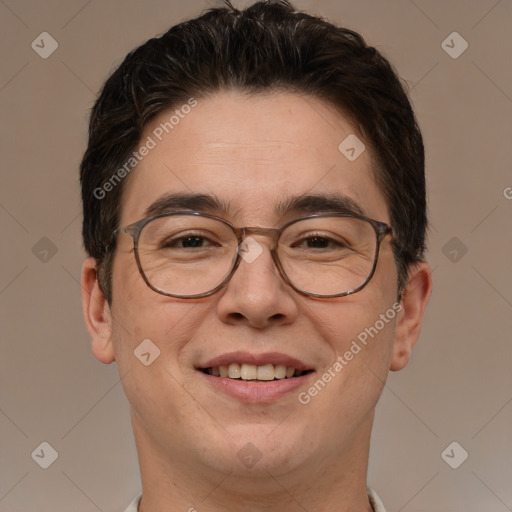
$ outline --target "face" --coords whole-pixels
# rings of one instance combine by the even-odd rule
[[[106,363],[115,358],[132,412],[132,420],[139,452],[158,454],[160,460],[201,471],[283,475],[310,471],[320,464],[335,466],[353,450],[363,449],[369,438],[375,405],[389,370],[405,364],[412,341],[400,332],[401,321],[405,322],[403,307],[396,304],[397,278],[390,236],[384,237],[375,274],[365,288],[352,295],[331,299],[311,298],[295,292],[281,277],[270,255],[271,239],[260,234],[251,235],[264,251],[252,262],[243,260],[226,286],[211,296],[197,299],[182,299],[161,295],[150,289],[140,275],[133,253],[133,239],[127,234],[119,235],[113,270],[113,307],[104,306],[108,336],[92,345],[96,356]],[[349,121],[325,103],[312,97],[281,93],[252,98],[235,92],[223,92],[204,98],[159,141],[152,133],[173,114],[165,111],[147,127],[143,142],[150,136],[158,142],[130,175],[124,194],[120,223],[124,227],[145,217],[150,206],[169,193],[214,195],[226,208],[222,211],[207,210],[237,226],[279,227],[289,220],[312,212],[277,212],[276,206],[296,196],[339,194],[356,205],[365,216],[390,224],[386,203],[374,180],[372,160],[368,149],[352,162],[339,150],[339,144],[351,134],[359,135]],[[203,368],[231,362],[299,366],[309,371],[304,376],[267,382],[248,382],[204,374]],[[134,354],[135,349],[148,338],[161,354],[147,367]],[[262,457],[254,468],[244,463],[243,455]]]

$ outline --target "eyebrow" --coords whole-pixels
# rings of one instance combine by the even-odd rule
[[[340,193],[329,193],[327,194],[312,194],[296,195],[286,198],[275,205],[274,210],[277,215],[283,217],[294,215],[321,213],[335,213],[365,215],[363,207],[352,199]],[[195,211],[217,215],[228,215],[233,209],[227,201],[223,200],[212,194],[176,193],[168,193],[159,198],[146,208],[144,213],[146,217],[157,215],[174,211]]]

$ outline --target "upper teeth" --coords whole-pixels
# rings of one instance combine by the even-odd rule
[[[252,364],[245,364],[232,363],[228,366],[223,365],[216,367],[210,368],[209,373],[216,376],[232,378],[232,379],[257,380],[269,381],[275,378],[280,379],[293,377],[296,372],[295,368],[280,364],[274,366],[273,364],[267,364],[260,366]]]

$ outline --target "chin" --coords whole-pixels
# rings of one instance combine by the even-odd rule
[[[226,427],[224,442],[214,442],[215,449],[207,451],[209,456],[207,464],[216,466],[216,469],[241,477],[251,476],[268,478],[269,474],[275,476],[288,473],[307,463],[309,453],[314,450],[314,441],[310,436],[306,436],[306,430],[295,424],[290,425],[290,421],[283,418],[273,423],[268,422],[256,424],[238,424]]]

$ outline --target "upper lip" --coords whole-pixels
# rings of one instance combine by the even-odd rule
[[[279,364],[294,368],[298,371],[302,371],[311,370],[312,368],[301,361],[295,358],[282,353],[272,352],[258,354],[254,354],[247,352],[237,351],[223,354],[198,365],[199,369],[211,368],[221,366],[228,366],[232,363],[245,364],[253,364],[257,366],[261,366],[268,364],[278,365]]]

